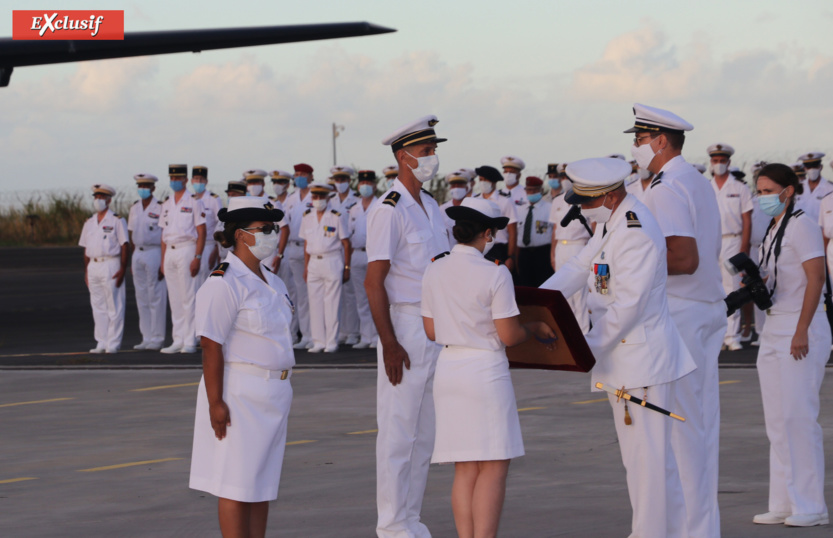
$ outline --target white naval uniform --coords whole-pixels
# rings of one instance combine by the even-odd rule
[[[315,347],[338,348],[339,320],[339,312],[341,300],[342,281],[344,272],[344,248],[341,240],[349,238],[349,228],[346,216],[328,207],[322,214],[313,209],[307,210],[303,216],[299,235],[305,242],[305,249],[309,257],[307,272],[307,283],[311,337]]]
[[[129,241],[125,220],[108,209],[99,223],[97,213],[85,221],[79,240],[79,245],[85,247],[85,256],[90,259],[87,269],[87,278],[94,323],[94,335],[98,349],[105,349],[109,352],[119,351],[123,337],[125,306],[125,283],[116,288],[116,280],[112,278],[121,268],[121,246]]]
[[[795,208],[804,210],[807,215],[816,223],[819,218],[821,201],[826,196],[833,191],[833,184],[822,176],[813,191],[811,192],[808,179],[802,180],[801,184],[803,187],[803,194],[795,195]]]
[[[561,221],[572,206],[564,200],[564,192],[553,198],[549,219],[553,226],[553,240],[555,244],[555,272],[565,265],[568,260],[580,252],[588,242],[590,235],[584,226],[578,219],[574,219],[566,228],[561,226]],[[569,304],[583,333],[586,334],[590,328],[590,319],[586,303],[588,291],[587,287],[582,287],[571,296],[566,297]]]
[[[191,277],[190,266],[196,254],[197,226],[205,224],[204,207],[201,201],[194,198],[187,188],[177,204],[174,193],[162,204],[162,214],[159,225],[163,227],[162,240],[166,246],[164,264],[164,271],[172,317],[173,346],[195,347],[197,343],[196,333],[194,328],[195,298],[199,283],[199,274],[195,277]]]
[[[728,295],[740,287],[742,277],[740,273],[734,275],[727,270],[726,264],[731,257],[739,253],[742,245],[743,215],[752,211],[751,193],[747,184],[743,181],[735,179],[730,174],[721,189],[713,177],[710,181],[717,199],[721,222],[722,242],[720,257],[720,266],[724,293]],[[724,345],[740,344],[740,333],[741,313],[739,309],[728,318],[727,329],[724,338]]]
[[[493,190],[487,197],[482,194],[478,194],[473,197],[481,197],[490,201],[496,204],[500,210],[500,216],[509,218],[507,226],[514,223],[517,224],[518,220],[517,216],[517,212],[510,193],[501,189],[502,190]],[[508,244],[508,230],[505,228],[497,231],[494,240],[495,244]]]
[[[750,240],[750,258],[757,266],[759,263],[759,250],[772,217],[766,215],[760,208],[758,196],[753,196],[752,229]],[[767,317],[765,311],[753,306],[754,315],[755,331],[760,337]]]
[[[162,204],[153,196],[145,209],[140,199],[130,207],[128,218],[127,227],[135,247],[132,257],[131,267],[139,317],[139,325],[143,343],[156,347],[162,347],[165,338],[167,311],[167,287],[164,278],[160,280],[158,276],[161,263],[161,244],[162,228],[158,225],[162,212]]]
[[[422,316],[433,319],[436,343],[444,346],[437,361],[433,392],[436,416],[436,437],[431,463],[505,460],[525,455],[515,396],[504,345],[499,338],[494,320],[510,318],[520,314],[515,298],[512,276],[506,267],[486,260],[477,248],[460,244],[453,247],[451,253],[429,265],[423,278],[421,310]]]
[[[455,221],[448,216],[446,212],[446,208],[453,207],[453,200],[449,200],[443,204],[439,206],[440,212],[442,214],[445,225],[447,232],[450,248],[457,244],[456,240],[453,236],[453,228]]]
[[[423,329],[420,309],[422,277],[432,258],[449,250],[446,229],[437,204],[427,192],[420,192],[421,208],[401,182],[397,179],[384,198],[373,205],[368,214],[367,262],[386,260],[390,262],[390,269],[385,280],[385,288],[389,299],[391,319],[397,340],[409,355],[410,368],[403,371],[402,382],[394,387],[385,373],[381,341],[377,349],[377,415],[378,429],[376,451],[377,477],[377,535],[381,538],[430,537],[429,529],[419,520],[430,459],[434,446],[435,424],[432,388],[435,367],[440,346],[428,340]]]
[[[831,249],[833,249],[833,241],[829,241],[833,238],[833,196],[827,195],[822,199],[820,206],[818,219],[818,223],[821,228],[824,238],[828,239],[828,243],[826,255],[826,259],[828,274],[833,275],[833,255],[831,255]]]
[[[378,336],[369,306],[369,301],[364,286],[364,281],[366,277],[368,260],[367,253],[367,215],[377,199],[373,198],[368,206],[368,211],[364,209],[362,202],[353,205],[348,214],[352,252],[350,278],[348,285],[353,287],[355,296],[360,327],[360,342],[375,345]]]
[[[297,321],[297,326],[293,322],[293,327],[300,331],[303,339],[311,339],[308,295],[307,284],[304,280],[304,241],[299,235],[303,214],[312,207],[310,191],[302,201],[299,188],[287,197],[284,205],[289,224],[290,233],[282,263],[289,265],[293,283],[290,289],[295,295],[291,296],[295,307],[295,315],[293,319]]]
[[[633,177],[629,179],[626,183],[626,189],[628,193],[634,195],[640,202],[644,203],[647,196],[648,189],[643,187],[640,179],[638,174],[633,174]]]
[[[726,309],[718,259],[721,248],[721,228],[719,211],[714,191],[705,178],[680,155],[668,162],[651,182],[646,204],[658,222],[664,236],[693,237],[698,245],[699,265],[693,275],[669,275],[666,288],[670,313],[697,366],[695,372],[678,381],[674,403],[677,413],[686,418],[686,423],[673,422],[672,441],[685,495],[687,530],[688,536],[715,538],[720,537],[720,521],[717,497],[720,413],[718,358],[726,330]]]
[[[228,407],[231,423],[223,440],[217,440],[210,422],[209,408],[204,378],[200,382],[197,400],[189,487],[240,502],[259,502],[277,499],[287,431],[287,421],[293,394],[288,374],[295,363],[289,324],[292,314],[292,305],[283,282],[261,263],[265,283],[231,252],[198,292],[196,324],[198,334],[222,345],[225,367],[223,377],[223,400]]]
[[[646,393],[649,402],[679,414],[674,404],[674,391],[679,379],[694,370],[695,365],[669,313],[666,292],[667,269],[665,240],[657,223],[644,205],[629,194],[620,204],[607,224],[598,224],[594,235],[578,255],[572,258],[541,287],[562,290],[566,297],[584,286],[589,286],[588,304],[593,325],[585,338],[597,361],[591,373],[592,383],[600,382],[616,388],[623,387],[641,399]],[[627,477],[628,489],[633,510],[632,537],[661,538],[686,536],[684,525],[685,510],[680,481],[671,442],[672,420],[662,414],[634,405],[629,406],[633,425],[624,425],[624,405],[611,395],[610,401]],[[596,275],[607,272],[606,292]]]
[[[203,204],[205,210],[206,230],[206,237],[199,275],[198,289],[204,283],[210,273],[214,268],[209,265],[209,260],[213,251],[218,245],[214,238],[214,232],[220,228],[220,223],[217,214],[223,206],[222,202],[218,195],[206,190],[199,199]]]
[[[767,436],[770,442],[770,469],[769,510],[793,514],[824,514],[828,512],[824,496],[824,466],[823,433],[818,421],[820,407],[819,394],[831,348],[831,332],[821,299],[808,330],[809,353],[801,360],[794,360],[789,351],[803,304],[807,280],[802,264],[806,261],[824,256],[823,240],[815,220],[797,210],[788,223],[782,239],[780,255],[776,258],[773,245],[781,220],[772,227],[759,251],[768,277],[767,286],[772,292],[774,285],[773,306],[768,310],[767,321],[761,336],[757,364],[762,396]]]
[[[346,338],[356,338],[360,337],[360,321],[357,309],[357,296],[355,287],[349,282],[342,286],[341,295],[341,304],[339,312],[339,339],[342,340]],[[352,191],[348,191],[347,195],[343,201],[339,198],[338,192],[329,199],[329,208],[337,211],[343,215],[348,216],[351,208],[355,206],[360,200]],[[351,264],[351,280],[353,279],[352,266]]]

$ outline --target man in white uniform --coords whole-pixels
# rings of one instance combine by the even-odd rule
[[[201,259],[201,266],[199,276],[198,288],[205,282],[211,270],[215,268],[219,261],[219,250],[213,234],[218,229],[219,221],[217,214],[223,206],[218,195],[206,189],[208,169],[204,166],[193,166],[191,183],[194,190],[194,198],[201,201],[205,209],[206,229],[206,239],[204,251],[205,255]]]
[[[665,242],[659,226],[646,207],[625,191],[624,181],[632,169],[623,159],[597,158],[568,163],[567,172],[574,182],[566,201],[580,204],[587,218],[597,223],[594,235],[578,255],[572,258],[541,287],[560,290],[569,296],[582,287],[591,287],[588,299],[593,325],[585,338],[597,361],[591,375],[593,386],[600,382],[609,388],[620,389],[678,415],[674,397],[678,382],[695,367],[683,341],[669,314],[665,286],[667,275]],[[671,440],[673,420],[655,411],[635,405],[610,394],[609,399],[627,477],[628,490],[633,511],[631,536],[643,538],[672,538],[685,536],[685,508]]]
[[[493,167],[486,165],[476,168],[480,193],[474,196],[484,198],[496,204],[501,209],[501,216],[509,218],[509,223],[504,230],[499,230],[495,236],[494,245],[486,255],[486,259],[499,262],[507,265],[511,272],[515,272],[517,265],[517,213],[514,205],[511,200],[511,194],[504,190],[496,190],[497,182],[501,181],[504,177]]]
[[[451,198],[440,206],[440,211],[443,217],[447,232],[450,246],[452,247],[457,243],[453,236],[452,229],[455,221],[446,214],[445,209],[452,206],[458,206],[462,203],[463,199],[470,195],[470,180],[459,171],[457,171],[447,175],[445,179],[448,184],[448,191]]]
[[[284,282],[288,290],[291,297],[297,296],[294,287],[294,283],[289,262],[283,263],[286,250],[289,240],[289,220],[285,215],[281,223],[285,223],[285,227],[281,226],[281,237],[275,258],[272,262],[272,269]],[[273,201],[276,208],[280,208],[283,213],[287,215],[286,205],[289,194],[288,190],[290,181],[293,175],[288,172],[280,170],[273,170],[270,175],[273,188],[274,196],[269,199]],[[293,316],[291,331],[294,339],[297,334],[299,326],[297,316]]]
[[[525,206],[527,202],[526,196],[523,188],[520,184],[521,173],[525,166],[525,162],[520,158],[515,156],[507,155],[500,159],[503,172],[502,176],[505,184],[505,189],[510,195],[511,201],[518,211],[520,206]]]
[[[115,353],[119,351],[123,336],[125,305],[125,288],[123,284],[128,259],[128,235],[125,221],[109,209],[110,203],[115,192],[114,188],[105,184],[95,184],[93,188],[95,214],[85,222],[78,244],[85,248],[84,258],[85,266],[85,281],[90,293],[90,301],[93,313],[96,347],[90,350],[91,353]]]
[[[634,171],[626,183],[626,189],[629,194],[633,194],[638,200],[644,203],[647,191],[653,178],[653,174],[649,170],[641,168],[636,164],[636,160],[631,162]]]
[[[374,170],[362,170],[358,173],[360,201],[350,209],[348,215],[352,256],[349,264],[351,268],[351,277],[347,285],[353,286],[357,306],[357,310],[360,326],[360,341],[353,345],[353,349],[376,348],[378,336],[373,321],[367,296],[364,285],[368,265],[367,250],[367,216],[372,206],[377,199],[375,196],[377,179]]]
[[[354,168],[347,166],[335,166],[330,169],[331,176],[329,183],[335,190],[329,201],[329,207],[346,216],[359,199],[350,188],[350,181],[355,172]],[[339,313],[339,342],[352,346],[360,341],[358,313],[356,307],[356,298],[353,286],[349,284],[342,287],[341,296],[341,305]]]
[[[718,357],[726,329],[726,310],[719,266],[721,243],[720,215],[714,190],[699,172],[686,162],[681,153],[685,138],[684,132],[694,129],[690,123],[666,110],[634,104],[635,124],[625,133],[636,133],[631,151],[639,166],[656,174],[646,197],[646,205],[652,212],[665,236],[668,274],[667,289],[670,313],[697,366],[696,370],[678,382],[675,398],[676,412],[686,418],[686,423],[674,423],[672,430],[672,442],[682,480],[686,509],[687,536],[715,538],[720,537],[720,521],[717,501],[719,434],[719,390]]]
[[[201,201],[194,198],[186,188],[187,174],[187,165],[169,165],[170,184],[174,194],[162,204],[162,214],[159,225],[163,227],[162,240],[162,265],[168,290],[168,294],[172,316],[173,345],[161,349],[161,353],[195,353],[198,349],[194,322],[195,316],[195,298],[199,283],[199,272],[206,238],[205,210]]]
[[[338,350],[339,314],[343,284],[350,279],[350,264],[344,260],[350,260],[349,226],[347,216],[334,209],[330,208],[328,202],[333,190],[332,186],[325,183],[315,182],[310,187],[313,207],[306,211],[302,219],[299,235],[305,242],[305,264],[304,279],[306,280],[310,307],[310,324],[313,347],[307,350],[311,353],[325,352],[332,353]]]
[[[742,275],[730,273],[726,266],[730,258],[741,252],[749,255],[750,250],[752,202],[750,189],[743,180],[736,180],[730,173],[731,157],[735,151],[733,147],[723,142],[708,147],[707,151],[710,157],[711,183],[717,199],[720,216],[722,236],[720,259],[721,274],[724,293],[728,295],[740,287]],[[724,337],[724,346],[731,351],[741,350],[740,335],[741,312],[737,311],[728,318],[727,330]]]
[[[241,179],[239,180],[233,180],[228,182],[226,191],[225,192],[229,199],[236,197],[243,196],[247,194],[245,181]],[[224,260],[230,250],[227,249],[218,243],[219,260]],[[218,225],[218,229],[220,230],[224,229],[224,225],[221,221]]]
[[[285,206],[285,217],[289,222],[289,232],[288,243],[283,261],[289,263],[293,284],[289,292],[294,291],[295,295],[291,297],[295,305],[295,315],[302,338],[294,345],[294,349],[308,349],[313,346],[310,329],[309,306],[307,286],[303,277],[305,268],[304,257],[304,240],[299,236],[303,214],[313,206],[310,191],[308,186],[314,176],[312,167],[304,163],[300,163],[294,166],[294,174],[295,191],[287,199]]]
[[[391,147],[401,173],[382,201],[372,206],[368,218],[367,256],[368,267],[365,285],[374,321],[379,334],[377,392],[377,535],[381,538],[428,538],[431,534],[419,519],[434,440],[433,376],[440,347],[428,339],[423,329],[420,309],[422,276],[431,259],[449,250],[446,229],[436,201],[420,187],[435,176],[439,165],[435,152],[437,144],[446,140],[436,136],[434,126],[438,121],[435,116],[426,116],[398,130],[382,141]]]
[[[806,176],[801,182],[804,190],[803,194],[797,195],[795,205],[796,209],[804,209],[805,213],[812,219],[816,221],[819,219],[819,207],[823,198],[833,191],[833,185],[821,175],[822,167],[823,169],[822,160],[825,155],[823,152],[810,152],[800,156],[799,161]]]
[[[383,173],[385,180],[383,191],[386,192],[392,187],[393,183],[397,177],[399,172],[398,165],[392,165],[384,168]]]
[[[160,350],[164,344],[167,312],[167,289],[161,266],[161,243],[162,229],[159,224],[163,206],[153,195],[158,178],[151,174],[138,174],[134,176],[141,199],[130,207],[127,224],[132,260],[131,266],[142,340],[134,349]]]
[[[551,209],[551,202],[542,198],[543,180],[535,176],[527,176],[525,183],[525,191],[527,199],[527,204],[518,210],[518,264],[516,284],[521,286],[538,287],[552,275],[553,271],[549,262],[552,238],[552,226],[549,220]]]

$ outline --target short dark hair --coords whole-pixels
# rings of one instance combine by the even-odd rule
[[[237,230],[247,228],[251,226],[251,222],[226,222],[223,230],[218,230],[214,232],[214,239],[224,248],[229,249],[235,246],[235,235]]]
[[[661,134],[664,134],[666,137],[670,146],[674,149],[680,151],[682,150],[684,145],[685,139],[685,135],[683,131],[662,131]]]
[[[803,187],[799,181],[795,171],[789,166],[779,163],[770,163],[762,167],[759,172],[756,180],[762,177],[766,177],[774,182],[783,188],[793,186],[797,195],[803,194]]]
[[[481,233],[491,228],[482,223],[469,220],[456,220],[452,230],[453,236],[458,243],[465,244],[469,244]],[[496,230],[492,229],[493,234],[494,236]]]

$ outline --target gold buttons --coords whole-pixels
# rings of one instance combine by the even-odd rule
[[[621,343],[625,344],[623,343],[626,343],[626,341],[627,340],[623,339],[622,338]]]

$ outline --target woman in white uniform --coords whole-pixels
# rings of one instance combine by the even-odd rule
[[[235,248],[211,274],[196,296],[196,329],[203,352],[203,374],[198,391],[190,481],[190,487],[218,496],[219,527],[224,536],[265,536],[269,501],[277,498],[292,394],[289,375],[295,363],[290,328],[293,308],[283,281],[261,262],[274,253],[279,238],[275,223],[281,220],[282,214],[265,197],[238,197],[230,199],[228,210],[222,208],[218,215],[225,227],[214,236],[226,248]]]
[[[818,422],[820,389],[831,347],[831,335],[821,299],[825,280],[824,249],[821,231],[815,221],[794,207],[796,194],[802,194],[802,187],[791,168],[782,164],[767,164],[761,170],[756,184],[761,210],[773,218],[760,249],[760,264],[767,279],[773,302],[761,335],[757,363],[763,402],[766,429],[770,444],[770,469],[769,512],[755,516],[753,522],[760,524],[784,524],[788,526],[812,526],[828,524],[828,512],[824,497],[824,458],[822,430]]]
[[[442,255],[427,267],[423,280],[421,310],[427,337],[444,346],[437,361],[433,391],[436,414],[436,434],[432,463],[455,462],[455,477],[452,489],[452,506],[457,530],[460,537],[484,537],[496,535],[505,493],[505,485],[510,459],[524,454],[516,403],[504,347],[522,343],[532,334],[543,339],[555,338],[553,330],[541,321],[520,325],[511,274],[505,265],[498,265],[485,259],[484,254],[493,243],[496,231],[505,228],[509,219],[500,216],[500,208],[485,199],[465,198],[461,205],[447,208],[446,213],[456,221],[453,231],[457,243],[449,255]]]

